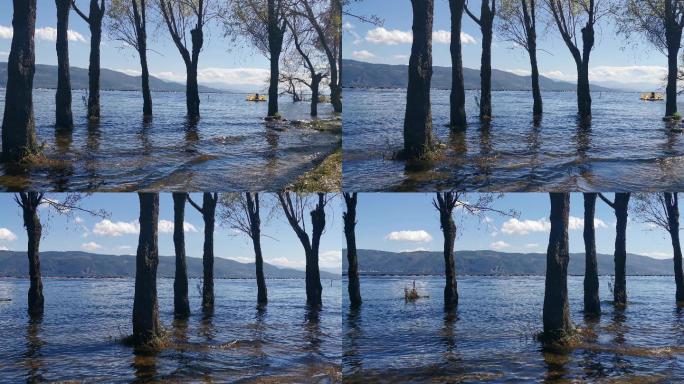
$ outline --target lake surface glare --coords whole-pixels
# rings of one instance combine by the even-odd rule
[[[449,121],[449,90],[432,90],[433,130],[437,139],[446,145],[442,158],[432,163],[408,166],[405,162],[392,160],[392,155],[403,147],[403,128],[406,96],[404,90],[373,90],[345,89],[343,188],[351,190],[376,191],[433,191],[437,189],[457,189],[501,192],[512,191],[647,191],[682,190],[684,184],[684,135],[671,129],[662,119],[665,103],[640,101],[638,93],[608,92],[593,92],[593,118],[590,125],[578,124],[575,92],[543,92],[544,116],[537,125],[532,118],[532,98],[529,92],[493,92],[494,119],[488,124],[479,123],[477,99],[480,91],[467,91],[466,111],[469,119],[466,132],[451,133],[447,125]]]
[[[402,277],[361,277],[363,304],[359,310],[349,310],[348,296],[344,295],[344,336],[342,370],[346,382],[466,382],[519,383],[534,382],[557,383],[597,382],[602,383],[671,383],[684,378],[684,310],[675,308],[674,295],[674,277],[628,277],[628,305],[624,310],[612,307],[608,283],[610,277],[601,277],[602,314],[597,320],[585,319],[582,313],[582,277],[568,277],[571,317],[574,325],[586,329],[589,336],[576,348],[565,351],[544,352],[535,335],[542,330],[542,308],[544,296],[544,277],[458,277],[459,305],[457,311],[446,313],[443,308],[444,277],[406,276]],[[415,280],[420,294],[430,296],[409,304],[404,301],[403,289]]]
[[[203,316],[200,309],[201,298],[196,287],[198,280],[190,279],[191,317],[184,321],[173,319],[173,279],[158,279],[158,291],[161,322],[169,333],[170,345],[157,354],[137,354],[119,340],[132,332],[133,279],[44,279],[45,313],[41,323],[30,322],[26,310],[27,279],[0,279],[0,298],[12,300],[0,303],[0,328],[4,337],[0,347],[0,376],[4,382],[60,381],[149,382],[297,382],[308,381],[324,383],[341,381],[341,281],[323,281],[323,310],[317,311],[307,310],[304,280],[267,280],[269,303],[262,312],[256,308],[256,282],[252,280],[215,280],[216,307],[212,317]]]

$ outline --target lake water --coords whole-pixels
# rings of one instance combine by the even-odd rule
[[[364,303],[359,311],[348,310],[348,295],[343,295],[344,335],[342,371],[346,382],[395,382],[403,380],[414,382],[528,382],[561,383],[590,382],[613,383],[670,383],[684,377],[684,311],[676,309],[674,301],[674,277],[628,277],[628,306],[623,310],[617,310],[612,306],[607,277],[601,277],[602,314],[598,320],[585,320],[582,314],[582,277],[569,277],[569,291],[571,315],[574,325],[588,329],[595,334],[574,349],[562,352],[544,352],[534,336],[542,330],[542,312],[544,289],[544,277],[459,277],[459,308],[451,314],[445,314],[443,307],[443,277],[361,277],[361,287]],[[414,280],[421,294],[430,296],[411,303],[404,303],[403,288]]]
[[[132,348],[123,345],[119,340],[132,332],[131,322],[134,284],[133,279],[88,279],[78,280],[44,279],[45,314],[41,323],[31,323],[26,313],[27,279],[0,279],[0,300],[9,298],[12,302],[0,302],[0,328],[3,336],[0,345],[0,376],[4,382],[58,381],[62,380],[120,382],[146,381],[242,382],[339,382],[341,357],[341,281],[323,281],[323,308],[319,313],[306,310],[304,280],[267,280],[269,303],[263,313],[256,309],[256,284],[254,280],[215,280],[216,303],[213,317],[203,318],[200,309],[201,299],[196,288],[197,280],[190,280],[190,301],[193,314],[187,321],[173,321],[173,279],[158,279],[158,290],[161,321],[170,334],[170,346],[155,355],[135,354]]]
[[[0,164],[0,190],[15,190],[20,189],[74,191],[93,190],[112,191],[145,189],[153,190],[207,191],[279,190],[313,167],[340,146],[340,136],[282,124],[268,125],[262,120],[267,112],[267,103],[247,103],[243,94],[213,93],[201,94],[201,119],[195,126],[186,122],[185,93],[153,93],[154,119],[146,124],[142,118],[142,99],[139,92],[124,92],[106,91],[101,94],[102,118],[100,124],[88,124],[83,91],[73,91],[74,130],[72,135],[56,135],[54,127],[54,90],[34,90],[34,105],[38,139],[45,144],[44,152],[51,162],[26,169],[10,169]],[[281,114],[289,120],[310,120],[308,103],[293,103],[284,98],[280,100]],[[321,104],[319,108],[320,118],[331,118],[333,114],[331,104]],[[0,111],[4,110],[5,91],[0,89]]]
[[[590,126],[578,126],[575,92],[547,92],[543,93],[545,114],[539,125],[535,125],[531,115],[533,101],[529,92],[493,92],[494,120],[488,125],[480,125],[475,98],[479,95],[479,91],[467,91],[466,106],[469,124],[466,132],[451,134],[447,125],[449,121],[449,91],[433,90],[432,95],[433,129],[437,138],[446,145],[443,158],[430,165],[407,168],[404,162],[391,160],[393,153],[403,147],[403,125],[405,106],[405,90],[369,90],[347,89],[345,93],[343,188],[353,190],[375,191],[384,190],[413,191],[432,191],[436,189],[459,189],[493,191],[613,191],[680,190],[684,188],[684,135],[673,131],[661,120],[665,107],[664,103],[640,101],[638,93],[601,92],[593,94],[593,120]]]

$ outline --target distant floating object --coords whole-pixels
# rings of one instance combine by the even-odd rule
[[[645,93],[641,94],[640,99],[644,101],[664,101],[665,99],[664,95],[662,93],[650,92],[649,93]]]
[[[255,95],[249,95],[246,97],[246,101],[255,102],[263,102],[267,101],[267,98],[265,97],[267,96],[254,94]]]

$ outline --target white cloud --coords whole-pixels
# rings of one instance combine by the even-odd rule
[[[340,269],[342,264],[342,251],[338,249],[339,250],[329,250],[319,253],[319,263],[321,267],[332,269]]]
[[[354,51],[352,54],[353,57],[360,60],[368,60],[376,57],[376,55],[366,50],[361,50],[359,51]]]
[[[504,71],[520,76],[529,76],[531,75],[531,71],[526,69],[507,69]]]
[[[7,251],[10,249],[5,246],[0,246],[0,251]]]
[[[87,242],[89,243],[84,243],[80,246],[84,249],[88,251],[95,251],[99,250],[103,248],[102,246],[94,242]]]
[[[35,29],[35,35],[36,39],[54,42],[57,40],[57,29],[52,27],[43,27]],[[67,30],[67,37],[69,41],[80,42],[86,43],[87,42],[83,35],[77,32],[72,30]]]
[[[122,250],[132,250],[132,246],[126,245],[120,245],[122,246],[117,246],[117,249]]]
[[[11,39],[13,36],[13,31],[12,27],[11,27],[0,25],[0,39]]]
[[[657,259],[668,259],[673,258],[672,253],[664,252],[652,251],[654,252],[639,252],[640,255],[646,256]]]
[[[599,66],[590,68],[589,76],[591,81],[604,82],[613,82],[625,84],[640,84],[647,83],[655,85],[663,84],[667,74],[667,68],[660,66],[638,66]],[[572,82],[576,81],[576,72],[566,73],[556,70],[542,73],[541,75],[557,80]]]
[[[96,223],[93,229],[93,233],[97,235],[104,236],[109,236],[116,237],[124,235],[138,234],[139,230],[139,225],[137,221],[125,222],[120,221],[116,222],[113,222],[107,219],[104,219],[97,223]]]
[[[585,219],[577,217],[571,216],[569,218],[569,229],[574,230],[580,230],[584,228],[584,220]],[[602,220],[598,218],[594,218],[594,224],[595,228],[608,228],[608,225]]]
[[[391,30],[381,27],[377,27],[366,32],[365,41],[375,44],[395,45],[402,44],[411,44],[413,40],[412,31],[404,31],[396,29]],[[433,40],[435,43],[450,44],[451,36],[451,32],[444,30],[433,31]],[[462,44],[475,44],[476,42],[475,38],[467,33],[461,32],[460,38]]]
[[[550,230],[550,223],[547,219],[531,220],[525,220],[521,221],[516,218],[512,218],[503,223],[501,230],[504,234],[511,235],[526,235],[533,232],[546,232]]]
[[[123,73],[130,76],[141,76],[142,72],[140,70],[134,69],[113,69],[118,72]]]
[[[198,83],[205,84],[211,86],[221,86],[246,85],[265,84],[268,80],[270,76],[270,71],[266,69],[256,68],[206,68],[198,70]],[[180,73],[170,72],[159,72],[152,75],[163,80],[175,82],[184,83],[186,78],[185,72]]]
[[[84,223],[84,219],[79,216],[77,216],[74,221],[76,222],[74,223],[80,224]]]
[[[503,241],[497,241],[490,244],[490,247],[495,250],[500,250],[508,248],[510,248],[510,244],[507,243]]]
[[[301,269],[305,267],[305,262],[303,261],[293,261],[289,259],[286,257],[278,257],[265,261],[271,264],[283,267]]]
[[[398,251],[402,253],[420,252],[424,251],[428,251],[430,250],[424,247],[416,247],[418,248],[409,249],[405,249]]]
[[[10,230],[6,228],[0,228],[0,240],[9,241],[13,241],[17,239],[17,236]]]
[[[529,243],[525,245],[525,248],[532,249],[539,248],[540,245],[537,243]]]
[[[411,55],[400,54],[396,54],[398,55],[393,55],[392,57],[397,60],[405,61],[409,60],[410,56]]]
[[[255,261],[254,258],[246,257],[234,256],[230,256],[232,257],[227,257],[225,258],[231,260],[236,261],[242,263],[252,263]]]
[[[408,230],[403,231],[395,231],[391,232],[385,236],[386,240],[396,241],[413,242],[428,242],[432,241],[432,237],[429,233],[424,230],[414,230],[416,231]]]
[[[9,52],[1,51],[0,51],[0,59],[6,60],[7,58],[8,60]]]
[[[158,231],[161,233],[173,233],[174,229],[174,224],[172,221],[164,220],[160,220],[158,226]],[[197,228],[192,224],[185,221],[183,225],[184,229],[184,232],[191,232],[195,233],[198,232]]]

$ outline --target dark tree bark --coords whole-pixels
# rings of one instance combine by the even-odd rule
[[[597,315],[601,313],[599,291],[599,282],[597,261],[594,217],[595,219],[595,209],[597,193],[584,193],[584,226],[583,235],[585,247],[585,264],[584,287],[584,314]]]
[[[24,226],[26,230],[28,240],[27,251],[29,266],[29,272],[30,286],[28,294],[28,312],[31,318],[38,318],[42,316],[44,311],[44,299],[42,291],[42,282],[41,277],[39,252],[42,233],[42,227],[38,213],[38,207],[42,201],[43,197],[43,193],[29,192],[21,192],[16,200],[18,204],[22,209]]]
[[[425,157],[433,150],[432,120],[430,94],[432,71],[432,35],[434,4],[434,0],[411,0],[413,11],[413,40],[409,66],[409,73],[404,128],[404,144],[403,157],[407,159],[417,159]]]
[[[666,116],[673,116],[677,111],[677,97],[678,91],[677,87],[678,73],[678,64],[679,52],[681,45],[682,34],[684,26],[684,15],[680,15],[678,20],[678,12],[681,5],[678,1],[664,0],[665,14],[665,27],[668,63],[668,71],[666,91]]]
[[[282,50],[283,40],[286,29],[286,22],[280,22],[282,9],[280,4],[277,5],[278,0],[268,0],[267,4],[268,20],[268,36],[270,59],[270,74],[268,108],[268,117],[276,117],[278,113],[278,90],[280,74],[279,67],[279,61]]]
[[[263,268],[263,259],[260,238],[261,240],[260,221],[260,206],[258,193],[251,193],[247,192],[246,196],[250,227],[250,235],[252,239],[255,255],[255,262],[257,286],[258,290],[257,295],[257,303],[260,305],[266,304],[268,300],[267,297],[267,290]]]
[[[496,0],[482,0],[481,5],[480,18],[478,18],[468,10],[466,5],[465,9],[467,13],[480,27],[482,35],[482,44],[481,67],[480,71],[481,83],[480,112],[480,118],[487,120],[492,118],[491,86],[491,74],[492,70],[491,57],[491,48],[493,40],[493,32],[494,20],[496,12]]]
[[[200,208],[188,195],[188,200],[192,206],[202,214],[204,223],[203,271],[203,291],[202,306],[204,310],[212,311],[214,307],[214,284],[213,280],[214,254],[214,249],[213,240],[215,224],[215,215],[216,205],[218,201],[218,193],[203,193],[203,204]]]
[[[525,26],[528,47],[527,48],[531,65],[531,76],[533,99],[533,115],[536,117],[540,117],[543,112],[543,105],[540,87],[538,63],[537,58],[537,45],[536,22],[536,0],[530,0],[529,7],[528,6],[527,0],[521,0],[521,4],[523,8],[523,19]]]
[[[326,202],[324,193],[318,193],[318,202],[313,210],[310,212],[312,225],[312,234],[310,239],[308,234],[302,227],[295,211],[295,207],[292,202],[290,193],[278,193],[278,197],[282,206],[287,219],[304,248],[306,257],[306,284],[307,304],[312,307],[320,307],[322,304],[322,288],[320,280],[319,259],[319,249],[320,241],[325,225],[325,208]]]
[[[102,22],[105,12],[105,0],[90,0],[90,4],[89,15],[87,16],[78,8],[74,0],[72,0],[72,5],[77,13],[89,26],[91,35],[90,46],[89,79],[88,114],[88,119],[92,121],[96,121],[100,119],[100,73],[101,69],[100,62],[100,48],[102,36]]]
[[[358,199],[358,195],[355,191],[354,193],[343,193],[347,211],[343,213],[344,229],[347,247],[348,273],[348,291],[351,307],[356,308],[362,304],[358,267],[357,252],[355,235],[356,219],[356,207]]]
[[[665,207],[667,212],[668,224],[668,230],[670,234],[673,250],[674,271],[676,287],[676,303],[684,303],[684,274],[682,268],[682,253],[679,234],[680,229],[679,220],[678,197],[678,193],[664,193]]]
[[[27,155],[37,152],[37,148],[33,107],[32,92],[35,69],[35,48],[34,41],[36,14],[36,0],[13,0],[13,7],[14,11],[12,20],[13,36],[7,65],[8,69],[4,113],[2,127],[2,156],[4,161],[16,161]]]
[[[323,78],[322,74],[318,73],[314,73],[311,81],[311,85],[312,97],[310,111],[311,116],[317,116],[317,111],[318,111],[317,107],[319,102],[319,89],[320,83]]]
[[[446,279],[444,291],[444,306],[447,310],[452,309],[458,306],[458,295],[456,277],[454,254],[454,245],[456,237],[456,226],[453,217],[453,210],[458,200],[456,193],[452,192],[438,193],[433,203],[440,215],[440,225],[443,232],[444,240],[443,254],[445,266],[445,277]]]
[[[145,344],[161,335],[162,331],[159,319],[156,281],[158,261],[158,225],[159,197],[158,193],[139,193],[140,211],[139,221],[140,225],[139,239],[136,258],[136,267],[135,290],[133,313],[133,339],[136,344]]]
[[[203,27],[205,20],[203,0],[199,0],[197,7],[199,11],[196,15],[197,19],[196,25],[190,30],[191,38],[191,51],[185,46],[185,36],[181,35],[183,28],[177,24],[178,22],[172,4],[164,0],[160,0],[159,4],[162,15],[171,36],[183,60],[186,67],[186,99],[187,117],[191,120],[198,120],[200,117],[200,100],[197,76],[198,72],[198,59],[204,42]]]
[[[147,37],[146,20],[147,8],[145,0],[140,0],[140,8],[138,8],[138,1],[132,1],[134,21],[136,31],[137,43],[137,50],[139,54],[142,72],[141,76],[143,99],[143,115],[146,117],[150,117],[153,113],[151,93],[149,83],[149,71],[147,57]]]
[[[614,259],[615,267],[614,302],[615,305],[623,306],[627,303],[626,282],[626,233],[628,217],[628,206],[631,195],[630,193],[616,193],[614,202],[612,202],[599,193],[600,198],[613,209],[616,217],[616,233]]]
[[[319,90],[321,82],[325,76],[325,74],[316,72],[316,68],[308,55],[303,48],[298,35],[298,32],[291,23],[287,23],[291,30],[296,49],[304,61],[304,63],[308,70],[311,78],[310,83],[303,82],[310,87],[312,94],[310,113],[311,116],[317,116],[319,97]],[[296,95],[296,89],[292,89],[295,91],[292,93]]]
[[[187,198],[187,193],[173,193],[174,209],[174,228],[173,239],[175,251],[175,266],[174,289],[174,316],[177,318],[187,318],[190,314],[190,309],[188,295],[188,280],[186,258],[184,232],[184,228],[185,206]]]
[[[467,125],[465,107],[465,90],[463,68],[461,34],[462,20],[465,4],[465,0],[449,0],[451,19],[451,36],[450,49],[452,65],[452,87],[450,95],[450,127],[455,130],[465,129]]]
[[[568,228],[570,204],[570,198],[569,193],[550,193],[551,209],[550,221],[551,229],[547,254],[547,259],[544,302],[543,311],[544,335],[545,339],[553,341],[559,340],[572,333],[572,325],[569,314],[567,283],[567,268],[569,260]]]
[[[69,130],[73,129],[72,101],[68,44],[68,35],[69,17],[71,5],[70,0],[55,0],[57,9],[57,34],[56,47],[58,62],[58,81],[56,95],[56,128],[59,130]]]

